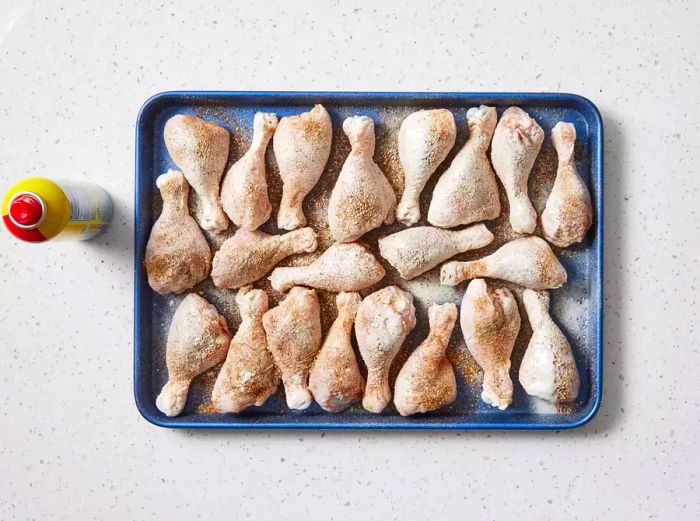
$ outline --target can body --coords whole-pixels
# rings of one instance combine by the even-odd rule
[[[42,242],[50,240],[87,240],[101,233],[111,221],[113,213],[112,201],[108,193],[99,186],[87,182],[54,180],[36,177],[21,180],[13,185],[5,195],[2,204],[2,219],[6,227],[15,237],[28,242]]]

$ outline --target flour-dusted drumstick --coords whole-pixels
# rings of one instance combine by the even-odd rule
[[[574,401],[578,395],[580,383],[578,372],[569,342],[549,314],[549,294],[545,291],[524,290],[523,301],[533,332],[519,369],[519,380],[528,394],[539,397],[553,403],[570,402]]]
[[[235,289],[252,283],[262,278],[267,274],[280,262],[287,257],[296,254],[314,252],[317,247],[317,237],[315,231],[311,228],[303,228],[280,235],[269,235],[259,230],[249,231],[240,229],[231,237],[225,241],[214,257],[211,277],[216,286],[222,288]]]
[[[497,116],[495,108],[483,106],[468,109],[467,116],[469,138],[452,162],[448,169],[443,173],[434,189],[428,213],[428,221],[435,226],[446,228],[497,218],[501,212],[499,193],[495,175],[487,156],[487,152],[496,126]]]
[[[340,242],[353,242],[369,231],[382,225],[393,222],[396,208],[396,197],[391,186],[384,174],[373,160],[375,145],[374,121],[366,116],[348,117],[343,124],[343,129],[349,140],[352,148],[342,168],[335,185],[332,190],[328,206],[328,223],[334,240]]]
[[[393,267],[397,269],[404,280],[411,280],[457,254],[486,246],[493,241],[494,235],[481,223],[464,229],[455,231],[426,226],[406,229],[385,237],[379,240],[380,253]]]
[[[502,410],[507,408],[513,401],[513,385],[509,373],[511,365],[511,353],[520,328],[521,321],[516,302],[511,292],[507,288],[496,289],[489,287],[483,279],[477,279],[470,282],[463,298],[461,306],[461,327],[467,348],[484,372],[481,397],[483,401]]]
[[[592,207],[590,195],[585,184],[577,172],[574,160],[574,148],[576,137],[575,127],[570,123],[559,122],[552,131],[551,138],[558,155],[558,169],[556,179],[541,217],[543,235],[550,242],[560,247],[566,247],[583,240],[592,223]]]
[[[506,191],[510,207],[510,222],[513,229],[516,233],[531,234],[535,231],[537,215],[530,201],[528,193],[528,182],[529,176],[544,139],[544,132],[534,119],[529,116],[525,111],[517,107],[510,107],[503,114],[496,128],[491,147],[491,157],[494,168]]]
[[[445,353],[458,315],[456,305],[452,303],[442,304],[435,304],[428,309],[430,330],[427,338],[418,346],[405,363],[396,379],[394,402],[399,413],[404,416],[436,410],[454,401],[457,395],[456,379],[453,368]]]
[[[379,282],[385,275],[385,270],[366,246],[356,243],[336,243],[327,249],[324,253],[308,266],[278,267],[272,272],[270,279],[272,287],[279,291],[285,291],[296,285],[302,285],[329,291],[339,292],[343,291],[350,292],[367,288]]]
[[[567,280],[567,273],[546,242],[538,237],[532,236],[514,240],[507,243],[490,255],[478,260],[466,262],[450,261],[441,266],[441,284],[453,286],[465,280],[483,277],[495,278],[512,282],[531,289],[541,289],[560,288]]]
[[[361,302],[356,318],[355,331],[360,352],[367,369],[367,381],[362,402],[364,409],[374,413],[381,413],[391,400],[392,395],[389,383],[389,372],[391,364],[408,334],[416,326],[415,309],[412,295],[395,286],[389,286],[371,294]]]
[[[208,276],[211,265],[211,253],[210,248],[201,230],[194,219],[190,215],[187,202],[188,198],[189,186],[181,173],[173,170],[156,178],[156,183],[161,193],[163,201],[162,213],[154,224],[146,248],[144,262],[150,287],[158,293],[180,293],[193,287]]]
[[[345,409],[353,403],[361,399],[364,389],[364,380],[360,372],[351,341],[353,325],[361,300],[360,294],[354,293],[339,293],[336,298],[338,316],[330,328],[312,368],[309,378],[309,387],[315,399],[324,410],[331,412],[339,412]]]
[[[242,321],[228,348],[228,354],[215,383],[212,393],[212,402],[216,410],[223,413],[237,413],[252,405],[261,406],[277,390],[279,379],[271,354],[268,350],[266,336],[262,323],[263,314],[268,310],[268,296],[263,290],[244,288],[238,292],[235,299],[240,311]]]
[[[216,233],[224,231],[228,226],[228,219],[220,204],[220,183],[228,157],[230,137],[227,130],[214,123],[208,122],[198,117],[186,115],[178,115],[171,117],[164,125],[164,141],[170,155],[194,190],[198,201],[196,208],[195,217],[202,229]]]
[[[221,202],[224,210],[233,223],[241,229],[248,230],[255,230],[269,219],[272,207],[269,198],[266,178],[265,157],[265,151],[278,123],[276,114],[259,112],[254,115],[253,128],[253,137],[251,145],[247,152],[237,161],[233,164],[225,176],[221,186]]]
[[[314,106],[312,110],[298,115],[284,117],[280,120],[273,138],[273,148],[283,186],[283,192],[277,219],[278,228],[291,230],[304,226],[307,222],[302,206],[305,197],[317,183],[324,169],[330,155],[332,136],[332,126],[330,116],[321,104]]]
[[[456,138],[456,127],[453,115],[449,110],[443,109],[414,111],[402,121],[398,135],[398,153],[404,176],[404,189],[397,210],[397,221],[409,226],[416,223],[420,218],[419,197],[430,177],[444,160],[454,145]]]
[[[168,380],[162,389],[156,400],[156,407],[167,416],[176,416],[181,413],[185,405],[190,384],[195,377],[224,361],[231,339],[225,318],[218,313],[215,307],[197,294],[191,293],[185,297],[174,314],[167,339],[166,348],[166,364],[168,372]]]
[[[281,374],[285,390],[287,404],[289,408],[299,410],[308,408],[313,400],[308,388],[308,376],[316,355],[321,345],[320,305],[315,291],[295,286],[278,306],[266,312],[263,317],[263,324],[267,337],[268,347]]]

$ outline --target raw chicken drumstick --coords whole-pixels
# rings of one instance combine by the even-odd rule
[[[474,279],[468,286],[461,304],[461,327],[467,348],[484,372],[481,397],[483,401],[502,410],[507,408],[512,402],[513,386],[509,373],[511,363],[510,359],[514,344],[520,328],[521,321],[516,302],[511,292],[507,288],[491,289],[483,279]]]
[[[263,326],[267,335],[268,347],[281,374],[285,390],[287,404],[290,409],[302,410],[307,408],[313,401],[308,388],[308,378],[310,370],[321,344],[320,305],[315,291],[295,286],[278,306],[266,312],[263,317]]]
[[[362,402],[363,407],[370,412],[381,413],[391,400],[392,396],[389,380],[389,372],[391,364],[408,334],[416,325],[415,311],[412,295],[395,286],[389,286],[371,294],[360,303],[355,324],[355,331],[360,352],[367,368],[367,381]]]
[[[486,246],[493,241],[494,236],[482,223],[457,231],[446,230],[427,226],[406,229],[383,238],[378,241],[380,253],[399,273],[404,280],[410,280],[422,274],[457,254]]]
[[[236,294],[236,302],[239,308],[242,321],[228,348],[228,354],[214,385],[212,393],[212,403],[217,411],[223,413],[237,413],[252,405],[261,406],[277,390],[279,378],[271,355],[267,348],[267,342],[262,323],[263,314],[268,310],[268,296],[263,290],[244,288]]]
[[[576,137],[575,127],[570,123],[558,122],[551,133],[551,139],[558,155],[558,169],[556,179],[541,217],[543,235],[550,242],[560,247],[566,247],[583,240],[592,223],[592,206],[589,191],[577,172],[573,157]]]
[[[303,213],[302,204],[305,197],[317,183],[324,169],[330,155],[332,136],[332,128],[330,116],[323,106],[318,104],[310,111],[298,115],[281,118],[273,139],[273,148],[283,185],[283,194],[277,218],[278,228],[292,230],[305,225],[307,221]]]
[[[186,115],[178,115],[171,117],[164,125],[164,141],[170,155],[194,190],[198,201],[195,217],[202,229],[216,233],[224,231],[228,226],[228,219],[221,206],[219,196],[221,178],[228,158],[230,137],[226,129],[197,117]]]
[[[383,267],[365,246],[357,243],[334,243],[313,262],[309,266],[287,267],[279,267],[274,270],[270,277],[272,287],[279,291],[285,291],[296,285],[303,285],[334,292],[349,291],[358,291],[366,288],[380,281],[386,273]]]
[[[224,360],[231,338],[225,319],[217,312],[216,308],[199,295],[192,293],[185,297],[174,314],[167,339],[166,348],[166,364],[168,372],[168,380],[156,400],[156,405],[159,410],[170,417],[179,415],[184,408],[189,387],[193,379]]]
[[[541,127],[524,111],[517,107],[510,107],[503,114],[496,128],[491,147],[491,157],[494,168],[506,191],[510,207],[510,222],[513,230],[518,233],[530,234],[535,230],[537,215],[530,201],[528,194],[528,178],[544,139],[544,133]]]
[[[343,129],[351,144],[352,149],[342,168],[331,194],[328,206],[328,222],[333,239],[338,242],[353,242],[367,232],[382,225],[393,222],[396,206],[396,197],[390,184],[373,159],[375,148],[374,121],[367,116],[356,116],[345,119]]]
[[[552,403],[571,402],[575,400],[578,394],[580,384],[578,372],[569,342],[549,314],[549,294],[545,291],[524,290],[523,301],[533,332],[530,342],[522,360],[519,372],[520,383],[528,394],[539,397]]]
[[[327,334],[320,351],[312,368],[309,378],[309,387],[315,399],[324,410],[331,412],[339,412],[345,409],[353,403],[361,399],[364,389],[364,380],[360,372],[351,341],[353,325],[361,300],[360,294],[355,293],[339,293],[336,298],[338,315]]]
[[[441,269],[441,284],[452,286],[456,285],[465,280],[483,277],[495,278],[515,283],[531,289],[541,289],[560,288],[567,280],[567,273],[546,242],[539,237],[532,236],[514,240],[507,243],[490,255],[478,260],[466,262],[451,261],[444,264]]]
[[[156,183],[163,199],[162,213],[154,224],[146,248],[144,262],[150,287],[160,294],[169,293],[180,293],[193,287],[207,277],[211,266],[211,250],[200,228],[190,215],[187,203],[189,187],[183,175],[179,172],[171,170],[157,178]]]
[[[451,112],[445,109],[415,111],[404,119],[400,127],[398,135],[398,150],[400,162],[404,173],[404,188],[401,199],[397,208],[397,220],[404,225],[412,225],[419,221],[420,217],[419,197],[430,177],[444,160],[456,142],[456,127],[454,118]]]
[[[456,381],[453,367],[445,354],[458,315],[456,305],[451,303],[441,305],[435,304],[429,308],[430,333],[424,341],[410,356],[398,374],[395,385],[394,400],[397,411],[403,416],[433,411],[454,401],[457,395]]]
[[[278,123],[276,114],[259,112],[254,115],[252,144],[249,149],[237,162],[233,164],[224,178],[221,187],[221,202],[224,210],[233,223],[237,225],[239,229],[254,230],[269,219],[272,208],[268,195],[268,191],[265,173],[265,151]]]
[[[497,218],[501,212],[499,193],[495,175],[487,156],[487,151],[493,135],[497,120],[496,108],[483,106],[470,108],[467,113],[467,123],[469,131],[469,139],[456,156],[447,170],[443,173],[434,189],[428,212],[428,221],[435,226],[446,228]]]
[[[259,230],[249,231],[239,229],[233,236],[226,240],[215,254],[211,276],[215,286],[222,288],[235,289],[252,283],[262,278],[273,269],[275,265],[287,257],[296,254],[314,252],[317,247],[317,239],[315,231],[311,228],[304,228],[281,235],[269,235]]]

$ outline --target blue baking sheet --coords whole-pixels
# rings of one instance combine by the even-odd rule
[[[144,103],[136,122],[134,389],[137,408],[147,420],[159,426],[181,428],[342,428],[365,429],[562,429],[580,426],[590,420],[599,408],[602,384],[602,360],[603,128],[597,108],[588,100],[577,95],[553,93],[237,92],[180,91],[157,94]],[[238,414],[215,414],[208,402],[217,367],[194,380],[183,415],[171,419],[155,407],[155,398],[168,377],[165,367],[165,340],[172,315],[183,296],[157,295],[148,285],[142,261],[151,226],[160,212],[161,202],[154,180],[174,165],[165,148],[162,135],[164,122],[175,113],[195,114],[226,127],[233,134],[229,165],[243,154],[251,139],[253,114],[258,111],[275,112],[281,117],[308,110],[316,103],[322,103],[331,115],[334,128],[332,156],[319,184],[304,203],[312,224],[322,227],[323,207],[314,201],[326,199],[349,148],[341,129],[342,120],[349,115],[368,115],[375,120],[377,139],[376,159],[394,185],[400,187],[401,171],[397,166],[395,136],[402,119],[412,111],[424,108],[448,108],[454,113],[458,130],[457,146],[426,187],[421,200],[423,220],[433,185],[467,137],[466,109],[481,104],[497,107],[499,114],[510,105],[518,105],[530,113],[544,129],[547,136],[530,178],[530,194],[540,211],[556,173],[556,156],[548,135],[558,120],[574,123],[577,132],[576,163],[580,176],[586,181],[594,202],[595,222],[585,242],[567,250],[554,249],[570,276],[565,287],[551,292],[553,315],[571,342],[581,376],[581,389],[577,402],[556,407],[526,394],[517,380],[517,370],[531,332],[522,308],[523,325],[513,355],[514,403],[503,412],[480,402],[481,373],[467,352],[457,323],[448,352],[457,374],[458,398],[454,403],[435,412],[403,418],[390,406],[379,416],[365,411],[359,404],[340,414],[326,413],[316,403],[305,411],[290,411],[285,404],[282,388],[263,405]],[[466,283],[450,289],[437,285],[439,267],[411,283],[399,280],[394,269],[381,259],[389,274],[376,288],[395,283],[414,293],[419,326],[411,333],[392,367],[392,382],[402,362],[426,335],[427,307],[433,302],[454,301],[459,305]],[[240,320],[234,301],[234,291],[216,289],[209,279],[194,288],[218,307],[234,332]],[[469,260],[489,253],[509,238],[506,206],[500,220],[485,223],[498,237],[490,247],[456,257]],[[270,146],[267,157],[271,198],[275,207],[279,201],[279,180]],[[321,295],[324,332],[333,320],[334,308],[333,295]],[[376,238],[403,228],[398,224],[368,234],[367,241],[376,244]],[[264,280],[257,285],[269,292],[272,306],[281,296]],[[232,232],[232,228],[221,237],[207,236],[214,248]],[[274,216],[262,229],[275,233]]]

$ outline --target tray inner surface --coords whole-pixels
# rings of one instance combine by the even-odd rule
[[[597,402],[599,306],[597,243],[596,221],[585,242],[564,250],[552,247],[569,274],[566,286],[551,292],[551,312],[572,345],[581,378],[581,390],[576,403],[554,406],[526,394],[517,380],[518,368],[531,334],[518,286],[494,280],[489,282],[515,291],[523,323],[512,356],[511,376],[514,383],[514,402],[506,412],[491,408],[480,400],[482,372],[465,348],[458,320],[447,353],[457,372],[458,394],[456,402],[432,413],[402,419],[391,404],[380,416],[368,413],[358,404],[339,414],[325,413],[315,402],[307,411],[293,412],[286,408],[282,386],[262,407],[254,407],[239,415],[215,414],[208,399],[220,365],[195,379],[182,416],[168,420],[151,405],[167,378],[165,366],[165,343],[172,316],[183,296],[158,295],[151,291],[140,273],[140,305],[138,321],[140,344],[137,348],[141,371],[142,400],[151,414],[173,424],[222,424],[241,425],[274,424],[395,427],[468,425],[566,427],[584,418]],[[322,101],[333,121],[333,142],[330,158],[320,181],[305,200],[305,213],[319,237],[319,247],[316,253],[299,255],[282,262],[279,266],[307,264],[332,243],[326,221],[327,204],[334,182],[351,147],[341,129],[343,118],[352,115],[367,115],[374,119],[377,140],[375,159],[399,196],[403,188],[403,176],[398,159],[396,140],[400,123],[409,113],[422,108],[449,108],[454,114],[458,130],[456,146],[426,186],[421,199],[421,225],[428,224],[425,217],[434,185],[467,138],[466,110],[480,102],[496,106],[500,115],[509,104],[517,104],[529,112],[545,130],[546,137],[530,178],[529,191],[538,214],[542,211],[557,171],[557,156],[549,138],[552,127],[560,120],[574,123],[577,131],[576,162],[579,174],[589,186],[595,206],[599,203],[596,138],[584,113],[564,103],[498,99],[374,99],[370,97],[321,99],[235,98],[213,96],[177,99],[160,107],[141,134],[150,138],[138,145],[150,149],[151,159],[139,174],[140,224],[137,251],[142,254],[152,224],[161,212],[161,199],[154,182],[157,176],[175,166],[163,143],[162,129],[166,119],[177,113],[195,114],[226,127],[231,133],[231,149],[227,168],[246,151],[251,141],[253,114],[258,111],[276,112],[281,117],[310,109],[314,101]],[[456,287],[439,286],[439,267],[411,281],[406,281],[378,254],[377,238],[405,228],[397,223],[368,233],[363,239],[387,270],[386,278],[362,295],[393,283],[413,293],[418,322],[391,366],[391,386],[405,359],[428,334],[427,308],[433,303],[454,302],[459,306],[467,281]],[[515,236],[508,221],[508,203],[500,183],[502,216],[485,224],[497,237],[490,246],[454,257],[459,260],[472,260],[490,253]],[[194,289],[214,304],[225,317],[234,333],[241,319],[234,301],[235,291],[215,288],[210,278]],[[273,209],[271,219],[260,228],[267,233],[277,233],[276,220],[282,186],[271,144],[267,151],[267,177]],[[324,336],[336,315],[335,294],[319,290]],[[268,292],[271,308],[283,297],[265,278],[254,285]],[[235,231],[233,225],[220,236],[205,233],[214,252]]]

